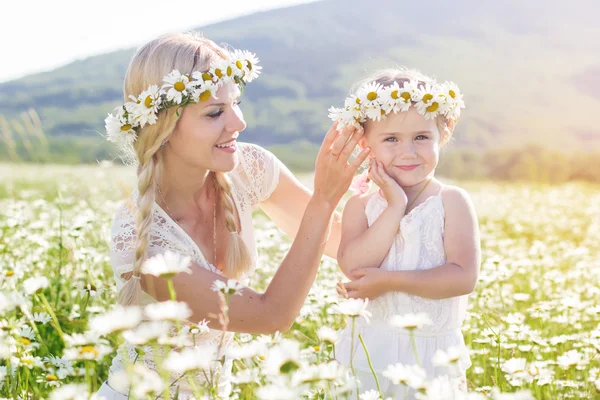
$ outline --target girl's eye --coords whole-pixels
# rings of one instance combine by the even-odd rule
[[[211,118],[215,119],[219,117],[223,112],[223,110],[219,110],[218,112],[206,115],[210,118]]]
[[[415,138],[418,140],[427,140],[428,138],[427,136],[423,135],[419,135]]]
[[[389,137],[384,140],[388,142],[394,142],[398,140],[394,137]]]

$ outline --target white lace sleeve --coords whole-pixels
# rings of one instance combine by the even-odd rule
[[[130,209],[127,205],[122,205],[119,209],[114,218],[111,232],[110,255],[111,263],[115,277],[119,277],[123,274],[133,270],[133,266],[135,251],[136,240],[135,225],[135,221],[132,213]]]
[[[280,162],[274,154],[258,145],[246,143],[240,143],[240,162],[248,181],[248,186],[247,195],[252,206],[269,198],[279,183],[279,178]]]

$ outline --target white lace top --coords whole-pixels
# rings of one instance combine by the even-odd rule
[[[259,146],[246,143],[238,143],[238,166],[228,174],[233,183],[232,188],[235,205],[238,212],[241,225],[241,235],[251,255],[253,270],[257,257],[252,219],[252,211],[258,203],[270,197],[279,182],[279,161],[272,153]],[[148,251],[148,257],[168,251],[177,252],[191,257],[193,263],[219,274],[219,270],[207,261],[196,244],[190,237],[156,202],[153,208],[153,222],[151,230],[151,239]],[[114,218],[111,234],[110,257],[117,288],[119,291],[125,282],[121,275],[132,270],[135,252],[136,239],[135,224],[135,207],[139,195],[136,189],[129,200],[121,206]],[[211,330],[210,332],[196,336],[196,344],[218,343],[224,338],[226,345],[232,342],[233,333]],[[137,356],[133,347],[120,348],[118,355],[114,358],[109,374],[109,384],[110,375],[123,368],[123,364],[120,353],[128,353],[131,360]],[[155,369],[151,347],[145,346],[146,356],[139,356],[137,362],[143,362],[150,368]],[[144,305],[157,301],[145,292],[142,301]],[[228,371],[223,371],[222,376],[228,375]],[[227,381],[221,377],[221,382]]]
[[[429,379],[448,372],[432,364],[431,360],[437,349],[445,350],[452,346],[462,347],[466,355],[460,360],[458,370],[450,372],[449,376],[460,377],[470,365],[460,327],[465,316],[467,307],[467,296],[462,296],[443,299],[429,299],[400,292],[389,292],[369,302],[368,308],[372,315],[370,323],[361,318],[356,320],[355,335],[361,334],[369,351],[375,371],[379,374],[389,365],[399,363],[406,365],[417,365],[407,332],[388,324],[392,316],[423,312],[427,314],[434,323],[415,331],[415,343],[418,350],[421,365],[426,371]],[[399,230],[380,268],[387,270],[423,270],[432,268],[445,264],[444,237],[445,213],[442,198],[442,188],[437,195],[429,197],[402,218]],[[376,387],[374,383],[365,353],[355,336],[354,347],[354,364],[360,380],[365,384],[361,391]],[[368,200],[364,210],[370,227],[387,207],[387,201],[377,191]],[[351,329],[349,325],[341,335],[336,347],[337,359],[343,363],[349,364],[351,347]],[[405,394],[381,375],[379,379],[385,394],[394,398],[405,398]]]

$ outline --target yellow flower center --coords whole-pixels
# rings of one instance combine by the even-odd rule
[[[9,271],[11,270],[5,272],[5,276],[9,277],[14,275],[14,271]]]
[[[370,101],[374,101],[378,97],[376,92],[369,92],[366,97]]]
[[[359,98],[357,97],[355,100],[356,104],[360,104],[361,103]]]
[[[314,347],[313,345],[313,348],[315,351],[319,351],[320,350],[320,346],[319,345],[315,345]]]
[[[241,69],[243,68],[243,66],[242,62],[238,60],[239,61],[235,61],[237,62],[235,63],[238,68]]]
[[[121,131],[128,131],[132,128],[131,124],[126,124],[121,127]]]
[[[226,72],[227,76],[231,76],[233,72],[231,66],[228,66]]]
[[[396,100],[397,99],[400,97],[398,93],[398,90],[395,90],[391,92],[391,97]]]
[[[429,93],[425,93],[427,94],[423,95],[423,102],[426,103],[427,103],[433,99],[433,95]]]
[[[247,66],[250,71],[252,71],[253,67],[252,63],[250,61],[246,60]]]
[[[95,347],[91,345],[89,345],[81,347],[79,351],[82,355],[87,353],[92,354],[95,356],[98,356],[99,352],[98,351]]]
[[[215,74],[220,78],[224,77],[223,76],[223,71],[221,69],[217,68],[215,70]]]
[[[149,94],[145,99],[144,103],[147,109],[152,107],[153,100],[151,96]]]
[[[207,91],[202,92],[199,97],[200,101],[204,101],[208,100],[211,96],[211,92],[209,90],[205,90]]]
[[[17,341],[21,342],[22,344],[27,345],[31,344],[31,341],[28,339],[24,337],[21,337],[17,338]]]
[[[426,108],[427,112],[435,112],[439,108],[439,104],[437,102],[433,102],[431,105]]]
[[[384,109],[380,109],[380,113],[382,116],[386,114],[385,110]]]
[[[33,365],[33,360],[27,359],[20,359],[21,363],[31,365]]]
[[[174,89],[180,92],[183,92],[185,89],[185,84],[183,82],[179,81],[175,83],[173,87],[174,87]]]
[[[399,96],[405,100],[405,102],[406,102],[410,101],[411,97],[410,93],[408,92],[404,92]]]
[[[46,377],[46,381],[50,382],[51,381],[57,381],[58,379],[59,378],[55,375],[47,375]]]
[[[456,94],[453,90],[449,90],[449,95],[454,99],[456,98]]]
[[[211,81],[213,76],[208,72],[206,72],[202,74],[202,79],[205,81]]]

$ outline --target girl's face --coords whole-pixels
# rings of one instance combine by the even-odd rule
[[[237,149],[236,140],[241,132],[247,127],[239,106],[240,91],[237,85],[230,83],[221,87],[216,93],[217,99],[211,97],[209,100],[188,106],[180,110],[181,114],[173,133],[168,140],[167,150],[172,152],[190,166],[206,169],[211,171],[226,172],[233,170],[237,164]]]
[[[412,186],[418,184],[432,175],[438,163],[440,143],[440,135],[435,119],[427,120],[417,112],[416,107],[411,107],[408,111],[388,114],[386,119],[381,121],[369,121],[365,123],[365,135],[362,140],[364,146],[369,146],[372,150],[372,156],[384,164],[387,173],[401,186]]]

